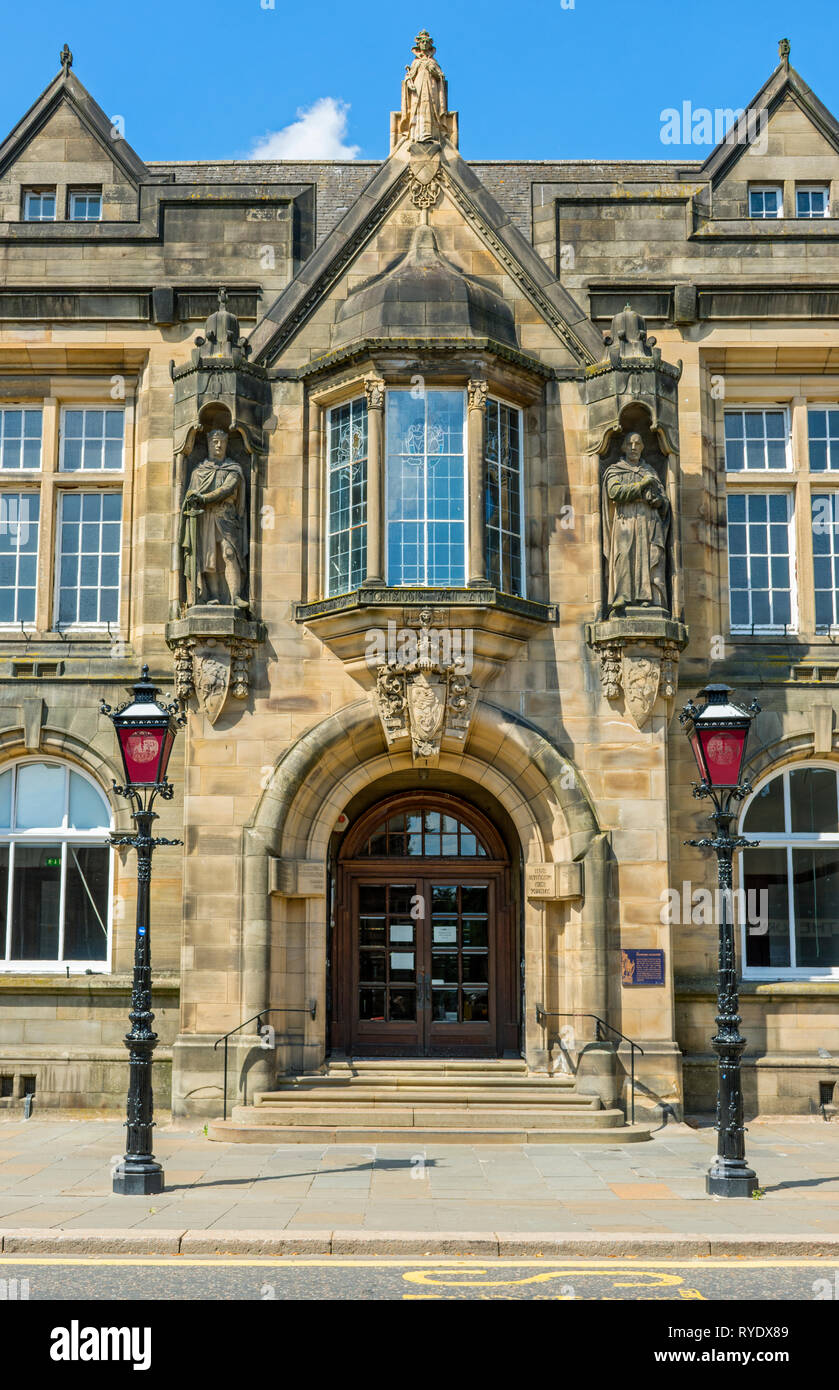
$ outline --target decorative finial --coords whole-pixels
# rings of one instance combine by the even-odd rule
[[[66,41],[60,54],[60,61],[61,67],[65,74],[70,72],[73,62],[73,55]]]
[[[789,65],[790,49],[790,42],[788,38],[782,38],[779,42],[779,58],[784,67],[788,69]]]

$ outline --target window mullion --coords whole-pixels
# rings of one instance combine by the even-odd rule
[[[793,876],[793,845],[787,844],[787,887],[790,945],[790,969],[797,969],[797,947],[795,925],[794,887]]]
[[[63,839],[61,846],[61,858],[58,935],[57,952],[57,962],[64,962],[64,928],[66,889],[67,860],[68,848],[67,840]]]
[[[15,851],[15,840],[10,837],[9,846],[9,858],[7,891],[6,938],[4,956],[6,960],[11,960],[12,924],[13,894],[13,886]]]

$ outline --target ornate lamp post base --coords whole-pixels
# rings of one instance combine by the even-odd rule
[[[748,1167],[744,1159],[722,1159],[718,1157],[713,1163],[706,1176],[706,1192],[710,1195],[726,1197],[750,1197],[759,1187],[758,1178],[754,1171]]]
[[[164,1172],[162,1166],[151,1158],[125,1159],[115,1169],[113,1177],[113,1193],[120,1195],[157,1195],[164,1190]]]

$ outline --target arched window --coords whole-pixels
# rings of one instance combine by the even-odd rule
[[[742,850],[741,884],[745,892],[745,911],[741,912],[743,945],[742,956],[747,974],[765,978],[839,975],[839,773],[835,765],[809,763],[784,770],[767,780],[746,802],[740,824],[740,833],[760,841],[760,846]]]
[[[396,812],[382,821],[358,849],[359,856],[382,857],[486,857],[487,849],[473,829],[458,818],[438,810],[417,808]]]
[[[0,771],[0,968],[7,970],[110,967],[110,851],[108,839],[112,815],[103,793],[87,776],[61,763],[28,760]]]

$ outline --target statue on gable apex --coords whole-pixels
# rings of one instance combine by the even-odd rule
[[[448,134],[447,109],[447,82],[434,56],[436,50],[428,31],[424,30],[417,35],[412,51],[415,56],[412,64],[406,67],[406,76],[402,85],[402,126],[408,128],[412,142],[441,141]]]

